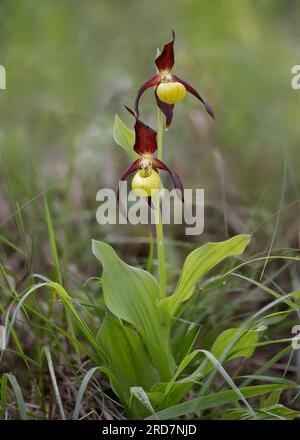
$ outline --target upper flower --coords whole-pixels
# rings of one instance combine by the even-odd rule
[[[165,114],[166,120],[166,127],[168,128],[172,122],[174,104],[183,99],[186,95],[186,91],[192,94],[204,104],[206,110],[210,116],[214,118],[214,114],[208,103],[204,101],[197,91],[192,87],[188,83],[172,73],[171,71],[174,65],[174,48],[175,34],[173,30],[172,31],[173,39],[165,45],[161,54],[154,60],[158,71],[159,72],[143,84],[138,90],[135,102],[135,111],[138,117],[139,115],[139,99],[146,89],[156,86],[155,91],[155,95],[157,103],[161,111]]]
[[[134,128],[136,137],[134,147],[135,152],[139,155],[139,158],[124,172],[120,178],[120,182],[127,180],[128,176],[134,172],[136,172],[132,182],[132,187],[139,195],[148,197],[150,202],[151,191],[154,190],[160,189],[160,179],[157,170],[161,169],[166,171],[170,174],[176,189],[179,193],[181,200],[183,200],[183,187],[180,178],[165,164],[154,156],[154,154],[157,150],[157,132],[142,122],[134,113],[131,109],[126,106],[124,107],[134,116],[136,120]]]

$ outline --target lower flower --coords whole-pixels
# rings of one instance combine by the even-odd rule
[[[152,190],[157,190],[161,188],[161,180],[157,170],[163,170],[169,173],[173,181],[174,186],[177,191],[178,197],[183,201],[183,187],[179,176],[174,172],[164,163],[154,156],[154,155],[157,150],[157,132],[142,122],[134,113],[131,109],[125,106],[126,109],[134,116],[136,120],[134,128],[135,130],[135,141],[134,150],[139,156],[125,171],[120,178],[120,181],[125,181],[131,174],[135,172],[135,175],[132,181],[132,189],[138,194],[143,197],[148,197],[148,203],[151,203],[151,194]]]

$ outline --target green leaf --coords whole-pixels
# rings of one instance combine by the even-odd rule
[[[189,381],[184,379],[175,383],[173,379],[167,383],[159,383],[154,386],[151,391],[147,393],[150,400],[157,411],[174,405],[180,402],[189,390],[196,384],[196,380]]]
[[[243,357],[247,358],[251,357],[256,347],[257,341],[258,343],[259,332],[253,330],[236,328],[226,330],[219,335],[212,346],[210,353],[222,364],[227,361]],[[186,380],[198,380],[206,375],[216,366],[206,358],[202,363],[191,375],[186,378]],[[203,350],[197,350],[189,355],[191,356],[195,353],[199,353]]]
[[[281,391],[275,391],[269,395],[265,400],[264,398],[264,402],[266,406],[270,406],[279,404],[279,400],[281,396]]]
[[[259,332],[252,330],[246,330],[238,328],[232,328],[224,331],[219,335],[212,346],[211,351],[214,356],[218,359],[223,361],[222,356],[226,361],[242,357],[248,358],[252,356],[255,349],[255,344],[258,342]],[[226,354],[226,350],[228,351]]]
[[[98,258],[103,267],[102,284],[105,304],[114,315],[130,323],[137,329],[149,351],[153,362],[158,371],[162,381],[169,380],[173,373],[175,367],[169,344],[170,327],[162,324],[159,309],[157,305],[159,298],[159,286],[155,278],[149,273],[144,270],[130,266],[121,260],[111,246],[105,243],[93,240],[92,246],[94,255]]]
[[[117,144],[123,148],[131,159],[136,159],[137,155],[133,149],[133,148],[135,141],[135,132],[127,127],[118,116],[119,115],[115,115],[114,130],[114,139]]]
[[[165,395],[160,408],[172,405],[179,402],[192,387],[196,383],[207,374],[215,367],[220,373],[224,375],[224,370],[219,362],[212,363],[208,358],[204,360],[198,368],[191,374],[180,380],[180,376],[187,367],[195,358],[198,354],[203,354],[204,350],[195,350],[184,357],[177,369],[175,374],[171,381],[166,386],[164,390],[155,387],[155,391],[164,391]],[[236,328],[225,330],[216,340],[211,349],[211,354],[219,361],[226,361],[241,357],[248,357],[252,356],[259,334],[255,331]]]
[[[123,392],[123,396],[118,396],[124,399],[129,406],[130,394],[131,396],[130,387],[142,387],[149,390],[159,379],[154,369],[148,354],[143,345],[139,334],[129,327],[124,325],[116,318],[112,316],[107,316],[103,322],[97,337],[97,341],[106,355],[107,361],[107,366],[117,380],[119,385]]]
[[[131,391],[131,400],[130,405],[131,409],[131,413],[138,416],[140,418],[144,418],[148,415],[151,414],[155,414],[155,412],[152,406],[148,396],[144,389],[141,387],[132,387],[130,391]]]
[[[147,395],[151,403],[152,407],[156,409],[160,409],[160,405],[164,398],[164,389],[166,384],[158,384],[153,387],[153,388],[154,389],[149,392],[147,392]],[[156,387],[160,385],[164,385],[164,387],[162,391],[159,390],[159,387],[156,391]]]
[[[105,374],[108,378],[110,382],[112,389],[116,395],[120,398],[120,400],[126,403],[126,398],[124,392],[121,387],[117,379],[110,369],[106,367],[102,366],[100,368],[99,366],[99,371]]]
[[[176,333],[172,335],[172,347],[175,359],[178,365],[186,355],[190,352],[194,345],[200,330],[199,325],[195,323],[191,323],[187,328],[186,322],[182,322],[177,326]]]
[[[164,318],[168,323],[174,317],[180,304],[188,299],[192,296],[196,285],[205,274],[224,259],[230,256],[239,255],[243,252],[250,241],[250,236],[248,235],[242,234],[222,242],[208,243],[200,247],[189,254],[185,261],[181,275],[174,293],[170,296],[161,300],[160,303],[160,307]]]
[[[197,398],[168,408],[158,412],[154,415],[148,417],[147,420],[153,420],[158,418],[161,420],[172,419],[194,413],[198,411],[217,407],[223,405],[229,404],[240,400],[240,396],[238,396],[235,391],[229,390],[202,396]],[[260,385],[240,388],[241,394],[246,398],[254,397],[278,390],[290,389],[295,387],[289,385],[271,384],[266,385]]]

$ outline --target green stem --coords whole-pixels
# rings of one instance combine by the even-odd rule
[[[158,119],[157,123],[158,127],[157,137],[158,153],[158,159],[161,160],[162,160],[163,154],[163,114],[158,107]]]
[[[156,217],[156,230],[157,252],[159,267],[159,272],[160,292],[161,298],[166,297],[166,279],[165,256],[164,241],[163,228],[161,214],[160,204],[160,200],[157,200],[157,203],[155,203]],[[162,161],[163,149],[163,115],[159,108],[158,110],[158,159]]]

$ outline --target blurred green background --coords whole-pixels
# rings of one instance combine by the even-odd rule
[[[96,192],[103,187],[115,188],[120,174],[130,163],[123,151],[114,144],[112,132],[115,112],[132,127],[132,119],[122,108],[122,102],[132,106],[137,88],[153,74],[156,50],[170,40],[172,26],[176,32],[176,73],[191,83],[210,103],[216,114],[216,121],[211,121],[197,100],[190,96],[176,107],[173,123],[165,138],[165,161],[180,175],[187,188],[205,188],[205,233],[196,237],[184,237],[184,226],[166,227],[169,257],[182,260],[186,252],[184,246],[174,258],[172,239],[201,243],[209,239],[217,240],[237,232],[254,232],[254,248],[259,251],[267,250],[275,231],[274,247],[299,247],[299,136],[300,132],[299,115],[300,93],[291,88],[291,67],[300,62],[299,1],[272,0],[187,0],[183,1],[99,0],[0,0],[0,62],[7,70],[7,90],[0,90],[0,136],[1,160],[0,195],[1,253],[4,260],[22,278],[26,264],[33,271],[45,272],[45,267],[51,260],[49,250],[42,194],[47,193],[58,241],[59,253],[66,273],[71,273],[82,281],[100,271],[90,251],[90,238],[103,239],[119,243],[119,253],[128,254],[127,260],[146,257],[148,247],[139,243],[137,238],[148,237],[148,229],[142,226],[99,226],[96,222]],[[141,100],[141,116],[149,125],[156,126],[156,111],[153,92],[149,90]],[[6,240],[21,248],[24,252],[16,254]]]

